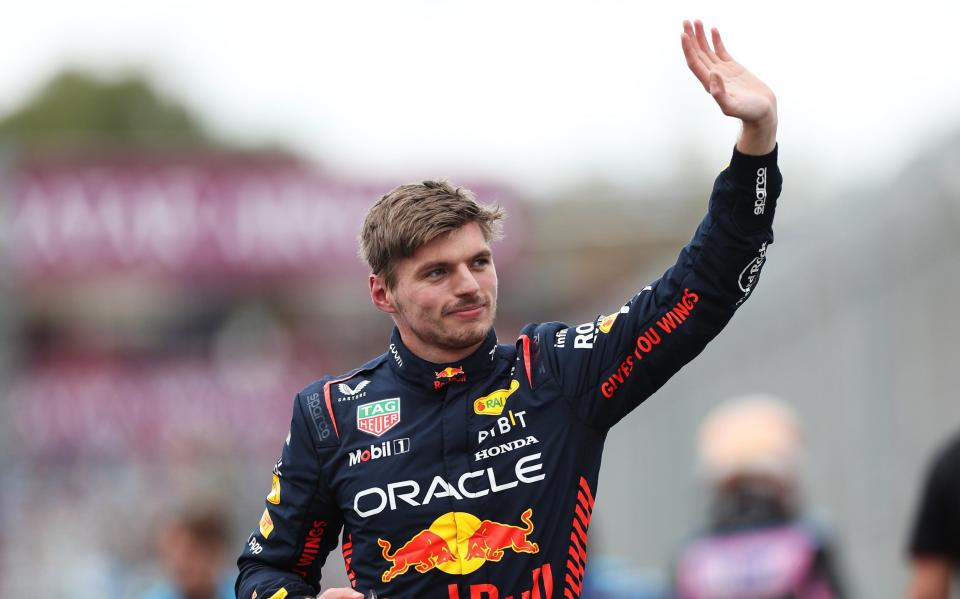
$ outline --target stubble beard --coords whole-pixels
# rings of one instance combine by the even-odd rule
[[[453,318],[445,316],[434,317],[425,313],[420,313],[417,319],[405,318],[407,326],[414,335],[427,345],[447,351],[458,351],[480,344],[492,330],[496,314],[496,297],[485,304],[489,314],[483,321],[463,323],[455,327],[451,327],[450,322]],[[402,306],[398,306],[402,315],[407,311]]]

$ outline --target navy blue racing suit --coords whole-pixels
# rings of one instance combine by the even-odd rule
[[[273,484],[261,518],[238,561],[237,595],[242,599],[272,599],[313,596],[320,592],[320,568],[341,537],[347,576],[356,590],[394,599],[544,599],[580,596],[586,557],[586,544],[606,431],[659,388],[719,332],[754,289],[772,237],[771,225],[782,182],[774,152],[758,157],[737,153],[716,179],[706,216],[672,268],[612,313],[574,327],[555,322],[526,325],[515,344],[499,344],[493,331],[473,355],[449,364],[428,363],[408,351],[395,329],[387,352],[343,376],[327,376],[307,386],[295,397],[291,428],[273,473]]]

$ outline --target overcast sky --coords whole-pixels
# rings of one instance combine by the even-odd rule
[[[167,93],[181,97],[222,135],[240,140],[277,139],[338,170],[408,180],[437,175],[478,174],[548,193],[584,177],[601,177],[622,185],[669,179],[694,163],[722,166],[736,137],[737,124],[723,115],[685,67],[679,40],[682,19],[698,17],[719,28],[732,55],[769,84],[779,99],[781,160],[787,174],[822,186],[874,176],[897,166],[948,131],[960,129],[960,71],[955,34],[960,8],[958,0],[914,0],[889,10],[881,2],[807,1],[670,2],[594,0],[581,2],[414,0],[261,3],[85,0],[81,2],[36,0],[4,3],[0,44],[0,112],[12,109],[65,64],[91,66],[109,72],[133,65],[147,67]]]

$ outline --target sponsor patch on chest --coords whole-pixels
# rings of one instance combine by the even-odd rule
[[[400,398],[396,397],[363,404],[357,406],[357,428],[361,431],[374,436],[380,436],[398,424],[401,419]]]

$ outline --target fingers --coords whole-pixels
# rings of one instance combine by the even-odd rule
[[[711,30],[711,34],[717,57],[725,61],[732,61],[733,59],[731,55],[727,51],[723,43],[718,29],[714,27]]]
[[[709,69],[711,65],[728,60],[732,60],[723,43],[717,28],[712,28],[711,33],[713,44],[713,48],[710,47],[702,22],[696,19],[692,25],[686,19],[683,23],[684,33],[690,37],[693,42],[693,48],[700,61]]]
[[[703,24],[699,19],[694,22],[697,46],[705,57],[704,63],[713,64],[719,61],[718,57],[710,47],[704,29]]]
[[[683,50],[688,66],[704,87],[709,92],[709,68],[704,64],[694,38],[694,33],[689,21],[684,21],[684,33],[681,34],[681,42]]]

